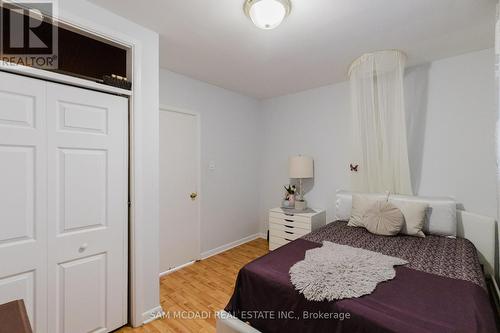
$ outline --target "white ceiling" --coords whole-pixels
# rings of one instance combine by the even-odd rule
[[[292,13],[276,30],[266,31],[256,28],[242,11],[243,0],[90,0],[95,3],[131,20],[158,32],[160,36],[160,66],[182,74],[257,98],[266,98],[295,92],[346,80],[348,66],[352,60],[365,52],[391,48],[401,49],[408,54],[410,66],[467,52],[493,47],[494,43],[495,0],[292,0]]]

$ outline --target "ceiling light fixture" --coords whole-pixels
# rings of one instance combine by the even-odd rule
[[[245,0],[244,7],[244,12],[252,21],[259,28],[266,30],[274,29],[281,24],[285,17],[289,15],[291,10],[291,0]]]

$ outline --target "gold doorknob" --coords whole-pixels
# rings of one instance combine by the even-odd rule
[[[190,194],[190,198],[193,200],[195,200],[198,194],[196,192],[193,192]]]

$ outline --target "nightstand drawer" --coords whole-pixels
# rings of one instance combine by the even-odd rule
[[[269,223],[271,224],[273,223],[282,225],[293,226],[297,228],[303,228],[301,229],[311,230],[311,222],[306,222],[289,219],[287,218],[288,219],[277,218],[270,215],[269,219]]]
[[[298,227],[294,225],[290,224],[284,225],[285,224],[273,223],[271,222],[269,225],[270,230],[282,231],[286,233],[290,233],[297,234],[302,236],[308,234],[312,230]]]
[[[269,248],[271,251],[275,249],[284,245],[288,244],[290,241],[280,237],[271,236],[270,234],[269,244]]]
[[[274,218],[279,219],[294,221],[308,223],[310,223],[311,219],[311,218],[298,215],[294,214],[288,214],[275,212],[271,211],[269,214],[269,216]]]
[[[282,238],[288,241],[292,241],[303,236],[303,235],[297,233],[286,231],[278,230],[274,229],[270,229],[270,237]]]
[[[295,240],[326,224],[326,212],[323,210],[315,210],[311,209],[301,212],[293,211],[289,211],[279,208],[274,208],[269,211],[269,249],[273,250],[287,244],[291,241]]]

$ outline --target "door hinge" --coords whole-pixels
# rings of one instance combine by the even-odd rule
[[[130,209],[131,206],[131,201],[128,201],[127,204]]]

